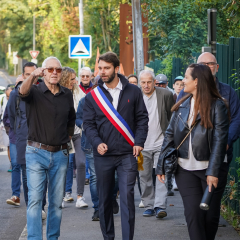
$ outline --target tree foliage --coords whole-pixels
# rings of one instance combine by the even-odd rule
[[[77,69],[77,60],[72,60],[68,58],[68,35],[78,35],[80,30],[79,25],[79,17],[78,0],[1,0],[0,11],[0,38],[1,42],[0,53],[0,61],[3,53],[7,53],[7,46],[10,42],[13,51],[18,51],[18,56],[26,59],[31,60],[29,52],[33,47],[33,15],[35,16],[36,22],[36,50],[41,51],[38,59],[40,64],[46,57],[53,55],[59,58],[63,65],[72,67]],[[110,1],[104,0],[97,0],[93,1],[85,0],[83,5],[84,7],[84,22],[85,34],[92,35],[93,41],[93,57],[89,61],[84,61],[93,68],[95,63],[97,45],[100,49],[100,52],[105,52],[111,50],[119,54],[119,4],[125,1],[114,0]]]
[[[230,36],[234,36],[236,37],[240,36],[240,28],[230,20],[229,12],[231,8],[235,8],[234,16],[236,17],[239,12],[239,5],[234,0],[230,0],[236,4],[229,5],[229,0],[157,0],[159,1],[151,0],[146,0],[144,6],[145,15],[148,15],[148,24],[150,44],[150,50],[151,56],[164,59],[168,56],[183,58],[187,62],[192,52],[201,52],[201,47],[207,44],[207,9],[216,8],[218,12],[217,15],[217,41],[220,43],[227,44]]]

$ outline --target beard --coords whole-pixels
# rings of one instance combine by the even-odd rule
[[[108,83],[108,84],[112,82],[114,80],[115,76],[115,72],[113,72],[108,79],[109,80],[103,80],[104,83]]]

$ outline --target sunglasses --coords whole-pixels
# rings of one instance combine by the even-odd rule
[[[62,68],[57,68],[49,67],[51,68],[47,68],[47,69],[49,73],[53,73],[55,68],[56,72],[57,73],[61,73],[62,72]]]
[[[91,76],[88,75],[81,75],[81,78],[86,78],[84,77],[88,78]]]

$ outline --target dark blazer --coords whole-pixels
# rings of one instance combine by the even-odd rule
[[[85,102],[85,97],[83,97],[79,102],[78,108],[76,114],[76,119],[75,124],[82,130],[81,145],[82,150],[87,154],[92,152],[92,146],[88,140],[86,136],[85,132],[82,126],[83,124],[83,109]]]
[[[164,88],[159,87],[155,87],[156,91],[157,98],[157,102],[159,117],[160,125],[164,136],[165,134],[165,132],[169,124],[172,114],[171,109],[174,104],[173,93],[168,90]]]
[[[197,161],[204,161],[209,160],[209,166],[206,172],[206,176],[207,175],[218,177],[219,169],[225,157],[228,137],[229,123],[227,106],[225,104],[222,100],[218,99],[213,102],[211,110],[211,120],[213,124],[213,129],[207,129],[200,125],[201,116],[198,113],[197,120],[198,122],[194,128],[191,133],[191,138],[193,154]],[[187,123],[190,111],[190,107],[191,97],[190,97],[182,103],[177,111],[174,112],[168,128],[167,129],[163,143],[161,151],[162,153],[170,147],[178,147],[182,141],[189,131],[188,123]],[[180,158],[188,159],[189,147],[189,136],[181,146],[178,151]],[[163,175],[163,159],[161,154],[159,157],[158,164],[156,170],[156,174]]]
[[[231,119],[229,128],[228,141],[229,148],[227,152],[228,158],[228,163],[230,163],[232,159],[233,155],[233,143],[239,138],[240,134],[240,101],[238,96],[236,92],[232,87],[227,84],[220,82],[217,77],[216,80],[216,85],[221,96],[228,101],[230,111]],[[177,99],[178,102],[182,97],[186,95],[182,89]]]
[[[11,92],[10,97],[8,103],[8,113],[10,122],[10,126],[12,130],[13,128],[16,136],[17,162],[19,164],[26,164],[25,156],[27,141],[28,134],[28,130],[26,114],[26,106],[25,102],[21,99],[18,93],[18,89],[22,83],[23,82],[19,82],[13,91]],[[17,110],[17,101],[19,105]]]
[[[83,112],[83,128],[85,132],[88,139],[93,147],[94,155],[100,156],[97,151],[98,144],[104,143],[108,145],[108,150],[104,155],[115,155],[132,154],[133,150],[132,146],[128,143],[119,131],[115,128],[102,111],[98,106],[92,96],[91,92],[86,95],[84,107]],[[135,136],[135,145],[143,147],[147,136],[148,128],[148,115],[141,91],[138,87],[134,85],[129,83],[127,79],[123,75],[117,74],[120,79],[123,87],[120,93],[117,111],[123,118],[127,123]],[[98,85],[109,100],[112,103],[113,100],[110,94],[103,86],[103,82],[101,79],[98,81]]]

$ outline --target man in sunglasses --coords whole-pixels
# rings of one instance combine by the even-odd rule
[[[90,68],[88,67],[83,67],[80,72],[80,81],[81,81],[79,86],[82,91],[86,94],[90,92],[92,88],[93,85],[91,81],[92,73]]]
[[[240,102],[237,94],[234,89],[227,84],[220,82],[216,76],[217,71],[218,73],[219,65],[214,55],[208,52],[205,52],[200,55],[197,61],[198,64],[204,64],[209,66],[220,94],[224,99],[228,101],[229,105],[229,108],[231,116],[231,120],[229,130],[228,138],[227,153],[224,161],[220,168],[219,179],[218,185],[213,197],[212,201],[214,202],[213,207],[208,210],[213,215],[208,218],[214,218],[218,221],[220,214],[220,210],[221,198],[224,192],[227,181],[229,166],[232,160],[233,156],[233,143],[239,138],[240,134]],[[177,101],[178,101],[186,94],[183,89],[178,96]],[[215,235],[214,231],[212,235]]]
[[[62,202],[64,195],[65,180],[66,176],[68,161],[68,143],[74,132],[75,122],[75,113],[72,94],[70,90],[59,85],[62,69],[60,61],[54,57],[50,57],[44,60],[41,68],[36,68],[23,83],[19,89],[19,94],[22,100],[26,102],[28,130],[29,128],[26,152],[26,165],[28,189],[28,198],[27,220],[28,240],[42,240],[42,228],[41,209],[43,192],[46,179],[48,179],[48,197],[49,203],[47,221],[47,240],[56,239],[60,236],[60,228],[62,213]],[[39,77],[43,77],[44,81],[36,85],[32,85]]]
[[[156,87],[160,87],[165,88],[170,91],[174,94],[175,93],[174,90],[168,87],[168,80],[166,75],[162,74],[158,74],[155,79],[156,81],[155,85]]]

